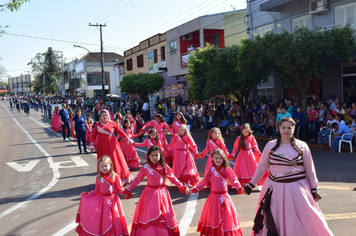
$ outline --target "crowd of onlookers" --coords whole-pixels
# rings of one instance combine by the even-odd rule
[[[318,101],[307,101],[305,112],[302,110],[300,100],[286,98],[282,99],[275,97],[268,98],[264,97],[258,97],[248,103],[248,121],[255,135],[264,136],[271,138],[279,136],[278,123],[283,116],[290,116],[297,122],[295,136],[305,141],[312,142],[324,143],[328,136],[328,130],[332,130],[331,124],[341,122],[349,127],[351,132],[355,131],[356,127],[355,121],[356,111],[356,101],[346,101],[341,103],[339,99],[331,97],[326,102]],[[241,108],[239,102],[232,99],[227,99],[223,98],[207,100],[202,102],[192,101],[184,101],[178,97],[172,105],[170,99],[164,99],[155,101],[154,108],[154,113],[159,113],[163,115],[167,123],[171,125],[174,120],[174,113],[181,112],[189,124],[191,132],[209,130],[214,127],[219,127],[222,133],[235,136],[240,134],[240,126],[244,123]],[[77,108],[98,114],[98,110],[104,108],[110,110],[114,115],[118,110],[123,116],[129,111],[134,118],[138,114],[145,122],[151,119],[150,103],[148,99],[143,101],[135,99],[131,97],[122,98],[116,97],[107,97],[103,100],[99,98],[67,97],[39,97],[25,98],[33,109],[39,110],[50,117],[51,115],[52,104],[60,104],[65,103],[74,110]],[[15,97],[13,102],[19,102],[22,100]],[[95,114],[95,120],[98,121],[98,116]]]

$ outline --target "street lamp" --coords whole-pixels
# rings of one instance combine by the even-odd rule
[[[101,65],[101,69],[102,83],[102,97],[103,101],[105,97],[105,91],[104,76],[104,71],[103,58],[102,56],[100,60],[96,55],[91,52],[86,48],[82,46],[78,45],[72,45],[75,47],[82,48],[89,52],[88,53],[92,55],[97,59],[100,61]]]

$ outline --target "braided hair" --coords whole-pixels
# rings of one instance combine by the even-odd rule
[[[292,146],[294,150],[295,150],[300,154],[298,155],[302,155],[303,152],[302,151],[296,144],[295,138],[293,134],[290,140]],[[290,117],[283,117],[280,121],[280,126],[281,126],[283,122],[290,122],[294,128],[296,124],[294,120]],[[279,146],[280,144],[281,137],[280,135],[277,139],[276,145],[271,149],[271,152],[275,152]]]

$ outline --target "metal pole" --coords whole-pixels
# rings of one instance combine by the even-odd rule
[[[101,67],[102,83],[102,98],[104,102],[105,96],[105,86],[104,69],[104,64],[103,66],[104,59],[103,50],[102,33],[102,25],[100,25],[100,33],[101,49]]]
[[[43,73],[43,94],[45,94],[45,73]]]

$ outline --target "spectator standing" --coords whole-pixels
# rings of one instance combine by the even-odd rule
[[[146,123],[149,119],[150,121],[150,111],[149,107],[148,100],[146,99],[142,107],[143,114],[143,118]]]
[[[305,120],[305,116],[300,107],[297,107],[297,115],[294,120],[295,120],[296,124],[295,133],[295,137],[300,140],[304,141],[304,136]]]
[[[315,104],[312,103],[311,106],[311,108],[308,113],[308,126],[309,136],[310,142],[314,142],[316,138],[316,124],[318,117],[318,113],[319,113],[317,109],[316,108]]]
[[[279,128],[280,124],[279,122],[280,122],[283,117],[291,117],[291,114],[287,112],[287,111],[286,107],[282,106],[281,108],[280,106],[280,110],[281,112],[277,114],[276,121],[276,134],[277,132],[276,136],[280,136]]]

